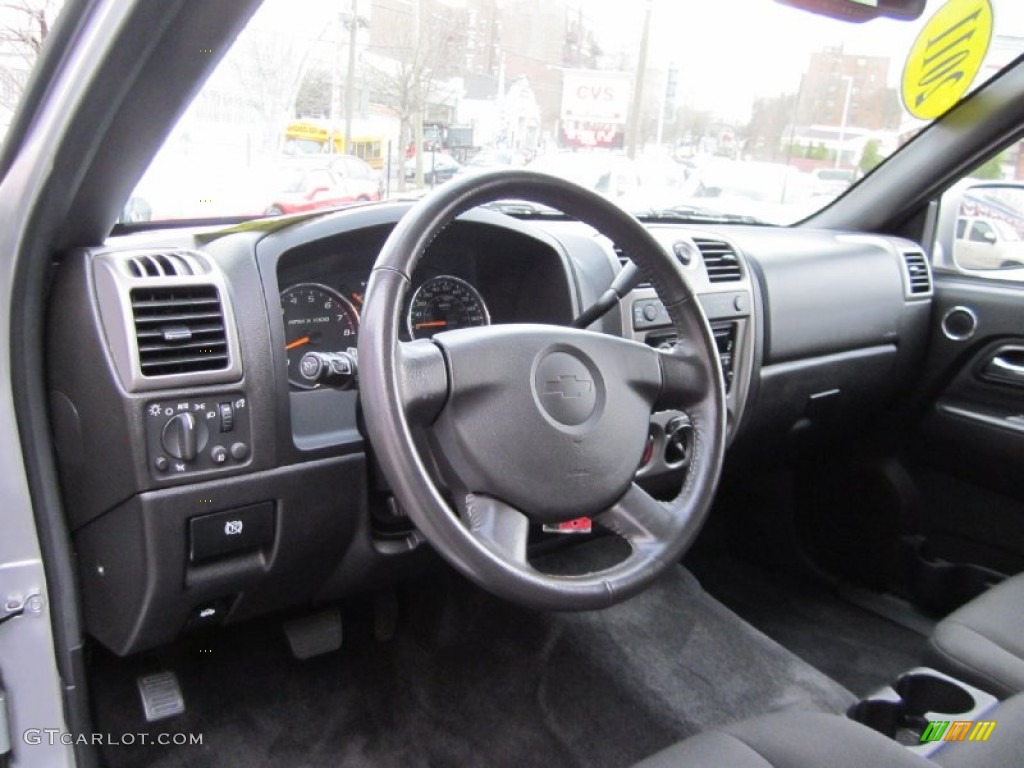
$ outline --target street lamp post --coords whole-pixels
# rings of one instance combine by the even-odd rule
[[[851,97],[853,80],[853,76],[842,76],[842,80],[846,83],[845,95],[841,117],[837,149],[835,156],[834,168],[838,169],[840,165],[840,160],[842,156]]]

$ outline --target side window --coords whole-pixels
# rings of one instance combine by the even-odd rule
[[[350,158],[345,158],[343,170],[345,176],[354,179],[363,179],[368,177],[366,165],[360,161]]]
[[[978,220],[973,223],[971,229],[969,239],[973,242],[985,242],[994,243],[996,239],[995,233],[991,226],[984,221]]]

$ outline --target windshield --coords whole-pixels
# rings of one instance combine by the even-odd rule
[[[314,196],[302,210],[338,207],[359,200],[417,196],[450,179],[492,168],[523,166],[562,176],[606,195],[632,211],[698,210],[781,224],[796,222],[828,204],[929,124],[937,97],[962,80],[970,82],[964,95],[999,72],[1024,49],[1024,5],[1017,0],[996,0],[988,17],[986,0],[930,0],[919,20],[878,19],[860,24],[840,21],[769,0],[692,3],[658,0],[623,5],[589,0],[305,0],[300,14],[291,0],[266,0],[173,131],[132,197],[155,220],[263,215],[290,211],[274,195],[304,183],[294,170],[275,180],[272,172],[286,157],[348,155],[363,159],[372,170],[364,192]],[[1024,172],[1024,159],[1016,146],[983,171],[991,178],[1015,180]],[[963,16],[945,23],[942,47],[927,49],[926,23],[952,8]],[[969,54],[977,58],[976,72],[965,72],[959,47],[985,37]],[[974,28],[990,16],[993,30]]]

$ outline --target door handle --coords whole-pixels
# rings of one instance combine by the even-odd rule
[[[1020,386],[1024,386],[1024,348],[1018,347],[1008,347],[999,350],[982,369],[982,376],[987,379]]]

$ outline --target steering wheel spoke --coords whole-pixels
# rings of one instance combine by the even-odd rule
[[[656,500],[640,487],[634,483],[614,506],[594,518],[594,520],[623,538],[636,550],[648,550],[677,533],[680,526],[679,521],[668,506]]]
[[[721,378],[721,372],[711,376],[705,351],[688,340],[680,340],[671,349],[658,352],[662,380],[661,391],[655,403],[655,410],[668,410],[673,409],[686,411],[692,406],[705,400],[708,394]],[[709,362],[714,366],[718,365],[717,356]]]
[[[447,370],[442,352],[431,340],[424,339],[408,342],[398,342],[396,375],[403,408],[410,423],[425,426],[431,424],[444,406],[448,396],[449,386]]]
[[[526,515],[513,507],[495,498],[482,494],[467,494],[459,506],[472,533],[509,561],[524,566],[527,562],[527,544],[530,527],[530,522]]]

